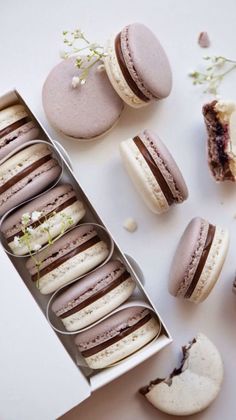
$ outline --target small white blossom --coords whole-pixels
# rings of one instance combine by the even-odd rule
[[[50,227],[50,223],[47,221],[46,221],[41,225],[42,229],[49,229]]]
[[[42,212],[38,211],[33,211],[31,217],[31,218],[33,222],[39,220],[40,216],[41,218]]]
[[[59,52],[59,54],[60,58],[64,59],[68,58],[68,53],[62,50]]]
[[[99,72],[99,73],[104,71],[105,69],[105,68],[104,64],[100,64],[97,68],[97,72]]]
[[[35,244],[33,247],[33,251],[37,251],[43,246],[39,244]]]
[[[14,241],[14,246],[19,246],[20,242],[20,240],[19,236],[15,236],[14,239],[13,243]]]
[[[86,79],[80,79],[80,84],[83,85],[86,83]]]
[[[29,223],[30,219],[30,213],[26,212],[28,213],[24,213],[22,216],[22,220],[21,218],[22,221],[22,224],[25,225]]]
[[[29,234],[33,234],[34,230],[32,227],[29,227],[26,229]]]
[[[80,82],[80,78],[78,76],[74,76],[72,79],[72,87],[75,88],[79,86]]]

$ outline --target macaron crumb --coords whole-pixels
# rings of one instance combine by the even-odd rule
[[[205,31],[202,32],[201,31],[198,37],[198,43],[201,48],[209,48],[210,46],[210,41],[208,33]]]
[[[123,225],[124,229],[128,230],[127,231],[132,233],[136,231],[138,227],[138,225],[136,221],[132,218],[128,218],[124,221]]]

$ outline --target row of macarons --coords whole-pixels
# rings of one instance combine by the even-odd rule
[[[75,342],[87,365],[94,369],[102,368],[117,362],[150,342],[160,334],[161,325],[154,311],[144,306],[132,304],[130,308],[119,308],[134,292],[136,283],[120,259],[112,257],[114,246],[113,241],[105,228],[94,223],[84,223],[77,225],[86,215],[86,207],[70,184],[60,182],[63,164],[59,162],[53,147],[47,142],[36,140],[41,134],[37,126],[30,118],[22,105],[17,104],[0,112],[1,163],[0,167],[2,203],[1,210],[1,241],[6,251],[15,257],[26,257],[23,261],[31,279],[42,294],[54,294],[51,308],[62,325],[61,332],[65,331],[75,333],[87,327],[90,331],[76,335]],[[95,322],[100,322],[90,329]],[[127,346],[127,340],[132,344]],[[68,285],[64,291],[64,285]],[[59,291],[58,296],[54,292]],[[134,336],[139,338],[134,340]]]

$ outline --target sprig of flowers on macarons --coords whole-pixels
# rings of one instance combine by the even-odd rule
[[[90,69],[98,62],[103,60],[106,55],[105,48],[101,45],[97,43],[91,43],[80,29],[76,29],[73,31],[63,31],[63,42],[66,47],[66,51],[61,51],[61,58],[66,59],[73,57],[75,57],[75,66],[81,71],[79,75],[72,78],[72,87],[76,88],[80,85],[85,84],[89,74]],[[98,71],[103,71],[104,67],[103,63],[98,67]]]
[[[205,85],[204,93],[209,93],[214,95],[218,95],[218,89],[225,76],[232,72],[234,70],[236,70],[236,60],[231,59],[223,56],[206,56],[202,58],[207,62],[203,71],[204,72],[196,71],[192,71],[189,75],[192,79],[194,85]]]
[[[52,217],[57,213],[53,212],[48,216],[43,217],[42,212],[36,210],[31,213],[23,213],[21,220],[21,227],[22,235],[20,236],[16,235],[14,238],[14,244],[17,246],[21,245],[27,247],[30,256],[34,261],[37,268],[38,278],[36,285],[37,286],[39,279],[39,275],[41,263],[34,254],[41,249],[42,245],[38,243],[36,243],[32,246],[31,240],[33,236],[34,232],[34,227],[28,224],[37,222],[39,224],[41,233],[45,233],[46,232],[48,236],[48,240],[46,245],[50,246],[64,234],[74,223],[73,218],[65,213],[61,212],[60,233],[54,238],[52,238],[50,230],[52,226],[50,222]],[[43,221],[40,220],[43,218]]]

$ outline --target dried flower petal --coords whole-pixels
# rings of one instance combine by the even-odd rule
[[[198,39],[198,43],[201,48],[208,48],[210,45],[210,41],[207,31],[206,33],[205,31],[200,33]]]

